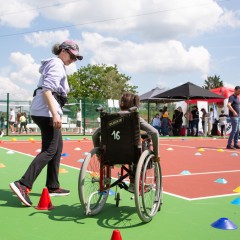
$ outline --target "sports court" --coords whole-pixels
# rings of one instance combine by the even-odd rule
[[[89,218],[84,215],[78,199],[77,185],[79,170],[86,153],[92,148],[91,137],[80,139],[71,136],[64,138],[64,148],[60,171],[60,180],[64,187],[69,186],[71,193],[70,197],[52,198],[52,202],[56,209],[49,211],[40,211],[33,208],[26,208],[14,197],[7,184],[20,176],[40,149],[40,140],[20,139],[5,141],[0,143],[1,162],[5,167],[0,168],[2,178],[1,185],[1,196],[0,205],[6,219],[1,218],[4,239],[17,239],[17,234],[9,232],[9,223],[21,225],[17,230],[18,236],[23,236],[25,230],[21,230],[26,224],[30,227],[27,232],[36,239],[43,239],[49,236],[59,239],[65,239],[70,233],[73,240],[77,237],[85,239],[110,239],[113,229],[120,229],[123,239],[146,239],[150,237],[165,239],[235,239],[239,234],[240,221],[239,206],[230,202],[239,197],[238,187],[240,187],[240,152],[235,150],[226,150],[226,139],[204,138],[160,138],[161,163],[163,176],[164,203],[162,209],[150,223],[142,224],[135,211],[135,205],[130,193],[122,191],[122,200],[119,207],[115,207],[114,196],[109,196],[107,203],[103,210],[99,215]],[[235,230],[222,230],[211,227],[212,222],[224,217],[228,218],[239,227]],[[34,204],[37,205],[44,185],[45,175],[43,172],[36,182],[30,196]],[[13,237],[8,238],[9,234]]]

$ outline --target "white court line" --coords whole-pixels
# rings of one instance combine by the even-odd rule
[[[180,195],[175,194],[168,192],[167,192],[163,190],[163,193],[171,196],[175,196],[174,197],[186,200],[191,201],[191,199],[186,197],[184,197]]]
[[[202,197],[194,198],[190,198],[184,197],[180,195],[175,194],[168,192],[164,191],[162,192],[168,195],[176,197],[182,199],[189,201],[204,200],[218,198],[232,196],[236,196],[240,194],[240,193],[225,194],[223,195],[217,195]]]
[[[193,149],[197,149],[201,148],[205,150],[210,150],[215,151],[219,149],[227,149],[226,148],[226,146],[212,147],[204,147],[198,146],[200,147],[188,146],[179,145],[171,144],[160,144],[160,150],[162,145],[166,146],[165,145],[169,147],[171,146],[172,147],[187,148]],[[228,150],[225,152],[237,152],[237,150],[233,151],[235,150]],[[224,151],[226,150],[222,150]],[[161,155],[161,152],[160,153]]]
[[[184,197],[180,195],[175,194],[168,192],[164,191],[162,192],[168,195],[172,196],[189,201],[201,200],[215,198],[230,196],[239,195],[240,193],[236,193],[223,195],[217,195],[204,197],[194,198],[190,198]],[[0,148],[7,150],[11,150],[17,153],[32,157],[36,157],[34,155],[28,154],[18,151],[17,151],[7,148],[1,146]],[[210,174],[214,173],[231,172],[239,172],[240,170],[233,170],[229,171],[214,172],[204,173],[195,173],[196,176],[198,174]],[[161,177],[167,177],[184,176],[189,176],[194,175],[194,174],[190,173],[192,174],[186,175],[166,175]],[[60,165],[68,167],[73,169],[80,170],[79,168],[75,167],[60,163]]]
[[[209,172],[193,173],[188,174],[184,175],[185,174],[168,175],[164,175],[162,176],[163,178],[172,177],[179,177],[186,176],[201,175],[213,174],[224,173],[229,173],[236,172],[240,172],[240,170],[229,170],[227,171],[223,171]]]

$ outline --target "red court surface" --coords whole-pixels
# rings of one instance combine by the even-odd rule
[[[164,192],[184,199],[191,200],[213,197],[238,194],[233,191],[240,186],[240,150],[225,150],[227,140],[223,139],[203,138],[199,137],[194,139],[189,138],[181,139],[160,138],[160,146],[161,162],[163,178],[163,188]],[[64,140],[64,146],[63,153],[68,156],[62,157],[61,163],[65,165],[79,169],[86,154],[92,147],[92,142],[88,140],[75,141],[71,140]],[[32,143],[28,141],[22,141],[10,142],[5,142],[0,144],[1,147],[34,156],[38,154],[37,150],[41,147],[39,141]],[[227,183],[222,183],[214,182],[219,179]],[[184,171],[189,173],[185,175],[182,172]]]

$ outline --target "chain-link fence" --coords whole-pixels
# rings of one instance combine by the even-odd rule
[[[114,100],[94,99],[83,98],[75,101],[68,102],[63,108],[62,126],[63,130],[63,134],[70,134],[91,135],[100,125],[100,121],[99,114],[96,110],[99,106],[103,107],[105,111],[110,112],[115,112],[119,111],[118,100]],[[4,99],[0,100],[0,117],[1,115],[0,127],[6,135],[21,134],[40,134],[39,128],[32,120],[30,115],[30,111],[31,101],[20,101],[14,100],[10,98],[9,94],[7,94]],[[149,103],[142,103],[139,110],[141,118],[143,118],[150,123],[154,116],[163,106],[163,104]],[[24,113],[27,119],[27,133],[24,128],[20,130],[20,116]],[[15,120],[12,127],[10,122],[10,116],[11,110],[15,115]],[[80,110],[80,118],[81,122],[79,128],[77,125],[77,114],[79,108]],[[171,113],[171,108],[174,108],[175,104],[167,104]]]

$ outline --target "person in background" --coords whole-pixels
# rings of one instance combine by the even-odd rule
[[[240,104],[239,98],[240,92],[240,86],[236,86],[234,90],[234,93],[229,97],[227,106],[229,110],[229,114],[230,120],[232,126],[232,130],[228,139],[227,146],[226,148],[229,149],[240,149],[240,146],[238,145],[239,129],[239,122],[240,110],[239,112]],[[234,144],[232,145],[232,140]]]
[[[23,127],[24,129],[27,134],[27,122],[26,113],[22,112],[21,115],[20,120],[19,118],[20,123],[19,134],[21,134],[22,130]]]
[[[192,128],[192,120],[193,120],[191,111],[190,110],[190,106],[184,115],[185,119],[186,117],[187,129],[187,136],[191,136],[192,134],[192,130],[191,132]]]
[[[207,136],[211,137],[212,135],[212,131],[214,119],[213,113],[214,109],[212,108],[210,108],[209,113],[206,114],[208,115],[206,115],[208,123],[208,127]]]
[[[161,134],[161,122],[159,114],[156,114],[152,121],[152,126],[156,129],[157,129],[159,134]]]
[[[221,110],[221,114],[219,116],[219,123],[221,130],[221,136],[226,136],[226,129],[227,119],[228,115],[224,113],[224,110]]]
[[[162,119],[162,117],[163,109],[160,109],[159,112],[159,117],[161,121]]]
[[[180,136],[183,120],[182,117],[183,119],[183,114],[182,109],[183,108],[179,107],[175,110],[174,111],[173,117],[172,119],[173,135],[176,136]]]
[[[16,132],[18,132],[20,127],[20,118],[22,115],[21,111],[19,110],[16,117],[16,124],[15,122],[16,128]]]
[[[77,112],[77,117],[76,118],[77,120],[76,124],[77,128],[77,133],[80,134],[81,134],[82,130],[81,132],[81,128],[82,116],[81,109],[78,109]]]
[[[15,114],[15,110],[14,112],[13,108],[10,108],[9,121],[9,125],[11,133],[15,133],[15,125],[14,127],[16,119]]]
[[[168,136],[169,134],[169,128],[168,130],[169,123],[169,115],[167,110],[167,106],[165,106],[163,107],[162,118],[162,132],[163,136]]]
[[[45,166],[47,166],[46,183],[50,196],[65,196],[70,194],[69,190],[60,187],[59,179],[59,168],[63,146],[62,134],[61,130],[62,124],[62,117],[63,113],[62,108],[67,101],[67,95],[70,89],[69,88],[66,71],[66,66],[70,65],[78,60],[82,60],[83,58],[79,53],[79,47],[73,40],[67,40],[60,44],[55,44],[52,49],[52,53],[57,56],[42,61],[42,64],[40,70],[41,75],[39,80],[38,87],[34,92],[33,96],[34,96],[30,110],[32,120],[37,124],[41,131],[42,143],[41,152],[35,157],[22,177],[17,181],[10,183],[10,188],[26,206],[33,206],[29,196],[29,194],[35,181]]]
[[[4,113],[2,111],[0,118],[0,137],[3,137],[4,133],[4,121],[5,121],[4,117]]]
[[[198,128],[199,122],[199,113],[198,108],[197,106],[193,106],[193,110],[191,111],[192,115],[192,123],[191,130],[192,136],[198,136],[199,126]],[[196,129],[195,131],[193,130]]]
[[[203,135],[205,135],[206,131],[206,119],[207,113],[205,109],[206,108],[202,108],[201,110],[202,114],[201,120],[202,118],[202,123]]]

